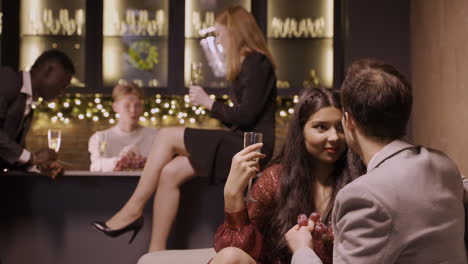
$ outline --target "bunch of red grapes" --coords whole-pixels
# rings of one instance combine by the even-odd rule
[[[141,155],[135,155],[131,156],[127,155],[121,158],[116,164],[114,171],[136,170],[143,169],[145,165],[147,159]]]
[[[308,225],[308,221],[309,219],[313,221],[315,225],[314,228],[314,232],[313,230],[312,235],[316,240],[333,241],[334,238],[333,233],[333,229],[330,221],[327,225],[323,223],[320,214],[316,212],[312,212],[309,218],[304,214],[300,214],[297,218],[297,222],[299,226],[306,226]]]

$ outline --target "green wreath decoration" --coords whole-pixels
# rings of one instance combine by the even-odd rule
[[[130,61],[133,66],[138,69],[143,70],[152,70],[156,64],[160,61],[158,59],[159,55],[157,45],[153,45],[148,41],[142,40],[140,41],[136,41],[131,44],[128,51],[130,57]]]

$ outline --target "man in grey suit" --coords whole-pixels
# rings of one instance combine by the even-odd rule
[[[15,72],[11,68],[5,67],[0,68],[0,169],[9,168],[27,168],[33,165],[37,166],[41,173],[54,178],[59,175],[63,174],[63,168],[57,161],[57,155],[52,149],[42,149],[35,153],[28,151],[25,147],[25,138],[30,126],[33,111],[32,106],[34,98],[41,97],[46,101],[62,95],[70,83],[72,76],[75,72],[73,64],[67,55],[60,51],[56,50],[49,50],[42,53],[36,60],[31,68],[31,72]]]
[[[367,166],[367,173],[346,186],[337,194],[332,216],[332,222],[334,230],[334,247],[333,260],[335,264],[344,263],[467,263],[464,240],[465,225],[465,216],[463,202],[463,187],[460,174],[454,162],[444,154],[438,151],[411,144],[402,140],[410,115],[412,103],[411,87],[406,78],[392,66],[373,60],[361,60],[352,64],[342,85],[343,125],[348,146],[360,156]],[[311,231],[315,224],[310,221],[307,227],[294,227],[285,235],[293,254],[292,263],[322,263],[312,249]]]

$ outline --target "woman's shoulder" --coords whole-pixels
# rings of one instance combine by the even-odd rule
[[[270,67],[272,66],[272,64],[266,55],[256,51],[254,51],[249,53],[245,56],[244,63],[247,65],[252,65],[258,66],[260,63],[260,65],[264,65]]]

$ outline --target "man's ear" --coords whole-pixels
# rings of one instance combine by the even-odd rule
[[[55,66],[51,63],[46,63],[48,64],[44,65],[44,68],[42,73],[45,79],[46,78],[50,76],[50,75],[54,70]]]
[[[118,113],[117,108],[117,103],[115,100],[112,104],[113,111],[116,113]]]
[[[344,125],[348,131],[354,131],[356,128],[356,123],[354,119],[350,113],[348,112],[344,112]]]

